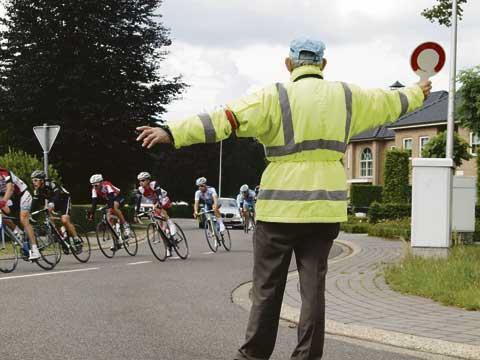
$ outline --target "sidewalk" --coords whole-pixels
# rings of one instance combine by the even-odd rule
[[[359,235],[341,233],[337,243],[347,249],[344,254],[330,261],[326,289],[326,326],[327,332],[440,354],[470,359],[480,359],[480,312],[473,312],[451,307],[447,307],[428,299],[414,296],[405,296],[389,289],[379,270],[382,264],[393,261],[402,255],[404,243]],[[287,283],[281,317],[291,321],[298,321],[300,304],[298,273],[292,272]]]

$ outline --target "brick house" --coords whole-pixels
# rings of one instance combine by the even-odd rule
[[[430,138],[447,129],[448,92],[444,91],[432,92],[421,108],[400,118],[394,123],[371,130],[355,136],[351,139],[344,157],[344,164],[347,174],[348,183],[367,183],[375,185],[383,184],[384,163],[387,151],[394,148],[407,150],[411,152],[412,158],[421,157],[421,151]],[[471,147],[470,151],[475,155],[477,148],[480,144],[480,137],[473,134],[467,129],[456,126],[456,130],[461,137],[469,143]],[[462,165],[456,169],[456,175],[476,176],[476,159],[474,158],[467,162],[465,160]],[[398,81],[390,87],[394,89],[404,87]]]

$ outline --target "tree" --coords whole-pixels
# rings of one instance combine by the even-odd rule
[[[431,8],[423,10],[421,14],[426,18],[432,22],[438,21],[439,25],[444,25],[450,28],[451,24],[452,10],[453,4],[452,0],[436,0],[438,5],[435,5]],[[467,0],[458,0],[458,5],[457,9],[459,19],[462,20],[463,10],[462,6],[467,3]]]
[[[469,129],[476,134],[480,134],[480,66],[476,66],[476,67],[459,72],[458,80],[461,84],[459,91],[459,103],[457,109],[457,119],[460,121],[461,125]]]
[[[409,176],[409,160],[410,154],[406,151],[393,149],[387,152],[385,164],[384,177],[384,185],[382,197],[384,203],[396,203],[401,204],[406,203],[410,203]]]
[[[215,144],[198,144],[175,151],[170,146],[161,145],[156,149],[154,154],[157,165],[153,171],[154,176],[169,193],[174,201],[183,200],[189,202],[193,202],[193,195],[196,190],[195,179],[204,175],[208,180],[208,184],[215,187],[218,192],[219,152],[219,143]],[[253,139],[237,139],[234,134],[229,139],[225,140],[223,146],[222,197],[234,197],[239,191],[240,186],[245,183],[253,187],[259,184],[261,175],[266,165],[263,147]]]
[[[167,54],[165,47],[170,46],[169,31],[161,23],[156,13],[162,2],[157,0],[8,0],[6,7],[6,15],[2,22],[5,28],[1,33],[2,45],[0,52],[0,86],[5,95],[0,102],[0,120],[9,131],[11,142],[31,153],[40,150],[31,130],[32,126],[46,123],[62,125],[62,129],[50,158],[57,164],[68,187],[77,186],[74,191],[81,195],[88,195],[88,178],[92,173],[100,172],[123,188],[136,180],[124,174],[133,174],[152,163],[152,159],[135,142],[135,127],[144,124],[154,124],[165,111],[165,106],[180,93],[185,86],[179,77],[168,79],[160,75],[160,64]]]
[[[446,132],[441,132],[435,136],[430,139],[422,151],[422,157],[429,158],[446,158]],[[456,167],[461,166],[463,160],[469,161],[472,157],[469,151],[469,144],[459,136],[455,132],[454,136],[454,140],[453,159]]]

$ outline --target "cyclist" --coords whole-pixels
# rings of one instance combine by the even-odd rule
[[[60,215],[61,222],[65,227],[68,233],[73,239],[74,242],[81,244],[81,240],[79,239],[75,228],[71,221],[70,213],[71,209],[71,197],[69,192],[65,188],[46,178],[45,172],[41,170],[35,170],[31,175],[34,191],[33,198],[34,208],[39,202],[42,206],[47,202],[47,208],[50,214],[54,212]],[[64,247],[63,250],[68,255],[68,247]]]
[[[239,208],[241,213],[245,220],[248,225],[249,223],[249,231],[253,228],[252,222],[249,222],[250,213],[253,214],[253,220],[255,217],[255,209],[256,195],[255,191],[251,190],[247,184],[245,184],[240,187],[240,192],[237,197],[237,204]]]
[[[194,217],[198,217],[199,211],[199,205],[201,200],[205,206],[205,211],[213,210],[216,217],[219,225],[219,229],[222,234],[225,230],[225,226],[219,210],[218,201],[218,196],[216,192],[215,188],[207,186],[207,180],[204,176],[196,180],[196,185],[199,187],[195,194]]]
[[[31,243],[31,249],[29,255],[29,260],[35,260],[41,257],[37,244],[33,229],[30,223],[30,215],[32,204],[32,197],[30,193],[27,189],[27,185],[10,171],[0,167],[0,209],[8,214],[13,211],[14,213],[19,212],[20,214],[20,221]],[[22,233],[18,227],[11,222],[7,221],[7,225],[14,231],[17,236],[21,237]]]
[[[136,213],[138,214],[140,210],[143,197],[153,204],[155,211],[161,216],[167,219],[167,223],[171,236],[175,235],[176,231],[176,227],[172,220],[170,219],[166,210],[171,207],[171,201],[167,195],[167,191],[163,189],[159,186],[157,181],[151,180],[151,175],[147,172],[142,172],[138,174],[137,179],[139,182],[139,186],[137,190]],[[171,249],[169,249],[166,254],[171,256],[172,252]]]
[[[92,206],[88,213],[88,219],[91,221],[94,217],[94,213],[98,202],[98,198],[101,198],[107,201],[109,211],[108,218],[109,222],[112,213],[120,219],[120,223],[123,227],[125,236],[130,237],[130,226],[125,220],[125,218],[120,208],[125,201],[124,197],[121,194],[120,189],[116,187],[110,182],[104,180],[102,174],[93,174],[90,179],[90,183],[92,186]],[[121,244],[118,244],[118,248],[120,248]]]

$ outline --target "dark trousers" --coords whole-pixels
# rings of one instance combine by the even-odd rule
[[[327,260],[334,239],[338,236],[339,224],[314,223],[304,224],[270,223],[258,221],[254,236],[254,266],[253,273],[252,306],[246,334],[245,344],[240,348],[236,360],[267,360],[272,354],[276,340],[279,322],[280,314],[289,266],[293,251],[295,254],[299,276],[302,305],[298,329],[298,343],[291,357],[292,360],[314,360],[321,359],[323,351],[325,324],[325,279],[327,271]]]

